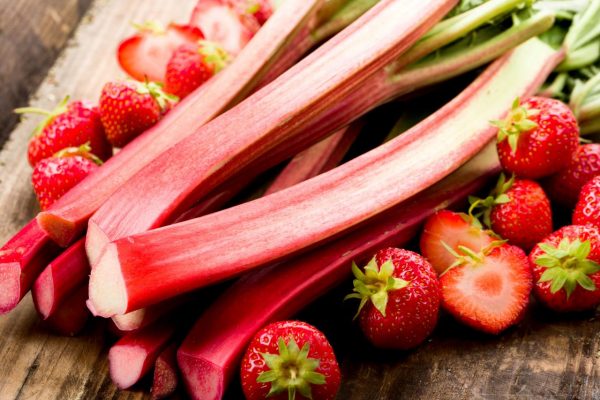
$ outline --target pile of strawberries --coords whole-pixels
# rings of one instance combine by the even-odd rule
[[[104,85],[97,105],[87,101],[69,101],[68,96],[52,111],[28,107],[15,110],[19,114],[29,113],[42,114],[45,118],[37,127],[29,144],[28,153],[29,164],[33,167],[32,183],[42,210],[47,209],[66,192],[95,170],[113,154],[113,147],[122,147],[153,126],[182,99],[186,97],[226,66],[233,55],[237,54],[273,12],[270,2],[265,0],[232,0],[225,4],[209,0],[198,3],[188,25],[170,24],[165,28],[151,21],[137,26],[138,33],[122,41],[117,52],[118,61],[125,72],[134,79],[109,82]],[[230,33],[223,37],[223,31],[214,26],[214,21],[203,17],[220,9],[219,19],[221,26],[231,19],[230,28],[241,30],[237,36]]]
[[[496,185],[486,198],[471,197],[468,213],[441,210],[427,219],[420,240],[421,255],[405,249],[389,248],[380,250],[364,268],[353,265],[353,293],[346,297],[360,299],[357,316],[364,335],[375,347],[406,350],[422,344],[435,328],[441,308],[465,325],[488,334],[498,334],[521,321],[533,295],[541,305],[558,312],[577,312],[595,309],[600,303],[600,144],[580,144],[579,131],[576,119],[566,104],[549,98],[533,97],[523,102],[515,101],[505,120],[492,122],[498,129],[497,151],[503,171]],[[326,338],[315,327],[294,321],[284,321],[269,325],[258,333],[246,352],[241,371],[242,385],[247,399],[260,399],[292,390],[307,398],[333,399],[340,385],[340,372]],[[574,208],[571,224],[554,231],[553,209],[563,214]],[[289,379],[292,368],[304,372],[294,383]]]

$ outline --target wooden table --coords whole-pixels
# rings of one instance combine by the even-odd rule
[[[342,366],[344,384],[338,399],[600,399],[600,348],[598,331],[600,322],[594,313],[571,316],[556,316],[534,305],[523,324],[498,337],[481,335],[458,325],[450,317],[443,315],[439,326],[432,338],[417,350],[408,353],[376,351],[366,343],[351,321],[355,304],[342,303],[343,296],[351,287],[346,285],[318,301],[299,317],[321,328],[331,340]],[[12,31],[17,33],[28,17],[59,15],[61,34],[50,33],[47,22],[43,27],[28,25],[28,31],[12,35],[13,42],[53,41],[45,44],[58,52],[71,28],[77,26],[73,37],[32,95],[30,103],[37,106],[50,107],[66,94],[76,98],[97,98],[103,82],[123,76],[116,63],[114,52],[119,39],[132,32],[128,22],[154,18],[166,22],[170,20],[185,21],[196,0],[94,0],[83,16],[88,1],[61,0],[12,2],[0,0],[4,21],[10,15]],[[108,378],[106,355],[110,341],[103,333],[102,322],[94,321],[78,337],[68,338],[52,335],[41,325],[33,309],[31,299],[28,295],[16,310],[0,319],[0,399],[148,399],[147,383],[134,391],[117,391]],[[38,211],[29,182],[31,170],[26,161],[26,145],[35,120],[26,120],[11,132],[0,153],[0,242],[4,242]],[[3,82],[24,69],[19,63],[49,63],[53,52],[38,54],[31,60],[24,56],[27,46],[23,44],[16,53],[0,49],[3,61],[0,73]],[[15,95],[11,103],[2,98],[0,117],[9,120],[7,110],[17,105],[25,105],[27,101]],[[237,383],[232,386],[228,398],[242,398]],[[26,6],[51,7],[43,13],[29,11]],[[11,33],[4,24],[2,34]],[[38,75],[46,69],[38,64]],[[4,63],[14,63],[18,66],[9,68]],[[9,5],[18,3],[9,13]]]

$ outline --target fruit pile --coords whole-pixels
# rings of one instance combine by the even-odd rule
[[[46,115],[29,144],[28,159],[33,168],[32,181],[42,212],[1,249],[0,313],[9,312],[30,289],[38,315],[55,331],[72,335],[80,331],[91,315],[106,318],[107,329],[119,338],[109,350],[110,377],[119,389],[129,388],[154,369],[152,396],[163,399],[183,385],[192,398],[220,398],[238,370],[246,398],[334,399],[342,381],[332,345],[316,327],[289,319],[329,289],[347,282],[350,299],[358,300],[357,324],[374,347],[409,351],[427,340],[443,311],[471,328],[494,336],[521,322],[532,296],[546,307],[561,312],[592,310],[600,304],[600,146],[580,139],[580,125],[591,131],[600,109],[597,43],[600,33],[590,22],[600,18],[600,0],[558,6],[519,0],[344,1],[290,0],[280,4],[266,0],[199,0],[187,25],[146,22],[117,48],[118,61],[131,80],[107,82],[96,105],[66,98],[51,112],[30,108],[16,110]],[[408,94],[408,103],[429,103],[454,85],[460,86],[460,93],[438,110],[422,109],[397,122],[383,144],[363,143],[379,105]],[[433,86],[470,71],[470,82]],[[559,224],[573,209],[572,226]],[[492,178],[497,182],[486,195],[480,196]],[[407,246],[419,236],[419,249]]]

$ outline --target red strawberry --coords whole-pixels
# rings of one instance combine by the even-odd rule
[[[258,30],[260,26],[254,18],[242,18],[234,7],[231,5],[230,0],[203,0],[198,2],[193,11],[189,24],[200,28],[204,34],[207,40],[218,43],[231,55],[237,55]]]
[[[128,81],[126,82],[109,82],[103,87],[99,104],[101,120],[106,132],[109,141],[116,147],[122,147],[147,129],[153,126],[171,106],[171,102],[175,102],[176,98],[163,92],[159,85],[153,82],[143,83]]]
[[[262,400],[267,398],[276,400],[293,399],[298,397],[316,400],[330,400],[334,399],[338,391],[341,379],[339,367],[332,348],[324,335],[316,328],[306,323],[298,321],[279,321],[271,324],[259,331],[250,343],[243,358],[241,366],[241,381],[246,400]]]
[[[87,143],[79,147],[72,147],[64,149],[53,156],[45,159],[36,164],[32,174],[32,184],[42,210],[48,209],[52,204],[66,193],[70,189],[84,179],[87,175],[96,170],[101,162],[96,156],[90,153],[90,147]]]
[[[551,199],[556,202],[572,208],[576,203],[580,192],[583,186],[591,179],[600,174],[600,144],[593,144],[588,144],[580,145],[578,149],[567,166],[556,174],[551,176],[544,182],[544,186]]]
[[[579,311],[595,309],[600,303],[600,230],[594,226],[570,225],[562,228],[547,237],[533,249],[529,256],[535,283],[534,292],[537,298],[548,307],[557,311]]]
[[[270,0],[228,0],[228,2],[243,18],[248,17],[253,19],[257,24],[262,26],[270,17],[273,13],[273,6]]]
[[[173,54],[167,66],[165,81],[165,90],[177,96],[182,99],[204,83],[223,68],[226,64],[228,57],[227,53],[216,44],[208,41],[201,41],[196,44],[186,44],[179,47]]]
[[[575,208],[572,220],[574,225],[585,225],[590,224],[600,228],[600,176],[596,176],[583,187],[579,195],[579,199],[575,207]]]
[[[108,159],[112,154],[112,147],[106,138],[97,107],[86,101],[74,101],[69,104],[66,96],[53,111],[48,111],[37,108],[29,107],[14,109],[19,114],[31,113],[40,114],[46,117],[35,129],[35,134],[29,142],[28,153],[28,159],[31,166],[35,166],[41,160],[50,157],[57,152],[68,147],[75,147],[89,143],[93,153],[103,160]]]
[[[496,240],[485,231],[483,231],[474,218],[464,213],[458,213],[447,210],[442,210],[433,215],[426,221],[420,241],[420,247],[422,255],[429,261],[437,273],[441,274],[457,260],[447,248],[457,251],[459,246],[464,246],[476,252],[478,252],[487,247]]]
[[[473,328],[487,333],[496,334],[519,322],[522,318],[527,307],[532,286],[532,277],[526,254],[518,247],[504,244],[483,253],[474,253],[462,247],[457,255],[457,264],[445,272],[440,278],[443,307],[458,320]]]
[[[166,28],[155,22],[150,21],[140,25],[136,25],[139,31],[133,36],[126,39],[120,43],[117,53],[118,60],[123,70],[133,78],[139,81],[147,81],[164,82],[167,63],[175,49],[186,43],[194,43],[204,38],[201,30],[195,26],[187,25],[169,24]]]
[[[554,99],[542,97],[532,97],[521,103],[516,98],[511,110],[504,121],[497,121],[493,123],[499,127],[497,147],[499,157],[503,168],[507,171],[523,178],[537,179],[555,173],[566,166],[575,152],[579,142],[579,130],[575,116],[566,104]]]
[[[530,180],[511,178],[508,182],[502,173],[496,186],[487,198],[483,199],[473,197],[469,198],[471,203],[470,213],[477,209],[481,210],[475,217],[483,217],[484,224],[512,244],[520,247],[525,250],[530,250],[534,245],[552,232],[552,214],[549,200],[539,184]]]
[[[353,263],[352,269],[355,276],[354,285],[354,292],[345,298],[359,298],[361,302],[357,313],[363,333],[377,348],[408,349],[418,346],[431,334],[438,320],[440,297],[439,286],[435,272],[429,263],[421,256],[411,251],[393,248],[388,248],[379,251],[364,269],[364,273]]]

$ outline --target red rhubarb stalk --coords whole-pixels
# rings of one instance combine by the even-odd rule
[[[192,398],[207,400],[221,398],[236,369],[247,344],[257,331],[270,322],[289,318],[315,299],[351,276],[350,265],[352,261],[361,261],[371,256],[378,248],[404,245],[413,237],[422,221],[438,209],[450,207],[462,201],[467,195],[480,189],[499,168],[493,145],[488,148],[463,167],[433,187],[389,210],[352,233],[324,246],[300,256],[282,266],[272,266],[243,277],[219,297],[198,320],[178,351],[178,360],[187,390]],[[243,312],[239,311],[243,303]]]
[[[90,302],[95,313],[102,316],[121,314],[158,302],[181,293],[214,283],[277,260],[339,234],[380,213],[434,184],[477,153],[496,133],[488,121],[502,117],[516,97],[529,95],[535,92],[563,55],[535,38],[495,62],[457,97],[431,116],[397,138],[333,170],[283,191],[207,216],[148,232],[126,237],[110,243],[92,273],[90,283]]]
[[[121,331],[125,332],[134,331],[147,326],[151,324],[172,312],[185,303],[185,300],[189,300],[189,297],[181,298],[177,298],[146,308],[139,309],[122,315],[116,315],[111,318],[117,328]]]
[[[158,357],[155,363],[152,387],[151,390],[152,399],[163,399],[172,396],[176,391],[179,384],[179,375],[176,358],[177,346],[174,342],[163,350]]]
[[[42,319],[46,319],[50,316],[64,303],[66,298],[70,296],[76,288],[87,283],[87,278],[90,272],[90,268],[85,250],[85,243],[84,239],[80,239],[49,264],[42,272],[36,280],[32,288],[32,295],[35,307]]]
[[[35,221],[31,221],[8,242],[0,250],[0,314],[6,313],[14,308],[29,290],[40,272],[60,252],[60,248],[53,243],[45,232],[41,230]]]
[[[168,345],[176,330],[176,324],[160,321],[124,336],[116,344],[111,347],[108,355],[110,376],[112,380],[119,389],[125,389],[130,387],[136,383],[151,369],[162,350]]]
[[[87,285],[84,284],[75,289],[70,295],[65,298],[63,303],[44,321],[44,324],[54,331],[62,335],[69,336],[73,336],[77,334],[84,328],[87,321],[91,315],[86,305],[86,301],[88,293]]]
[[[267,195],[293,186],[308,179],[335,168],[340,162],[348,150],[354,140],[362,128],[363,123],[355,123],[335,133],[295,156],[278,175],[274,181],[269,186],[263,195]]]
[[[391,0],[384,0],[355,22],[362,26],[358,30],[351,25],[347,28],[351,33],[341,32],[343,39],[335,37],[293,67],[272,83],[248,98],[233,109],[221,115],[158,157],[124,185],[89,220],[86,247],[92,266],[108,242],[130,234],[144,231],[173,221],[178,215],[227,179],[280,144],[292,140],[311,119],[354,90],[370,76],[385,66],[407,49],[450,9],[455,1],[447,0],[398,2]]]
[[[189,96],[163,118],[157,125],[135,139],[107,162],[101,168],[63,196],[50,210],[40,213],[37,220],[56,242],[65,246],[77,239],[86,228],[88,219],[111,194],[145,165],[167,149],[228,108],[240,101],[254,86],[268,70],[272,61],[276,59],[314,11],[320,0],[288,0],[279,8],[230,65]]]

